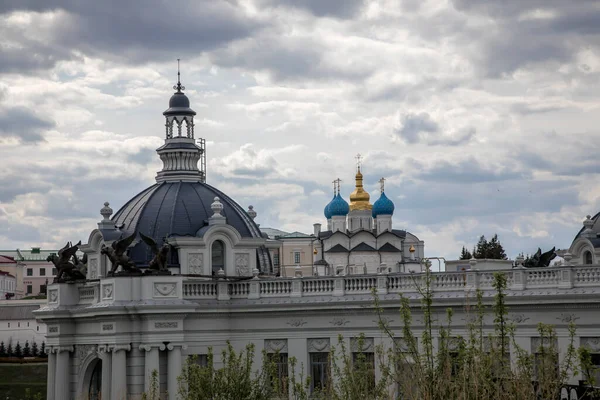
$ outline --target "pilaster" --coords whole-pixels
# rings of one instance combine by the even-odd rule
[[[111,374],[111,400],[123,400],[127,399],[127,383],[126,356],[127,352],[131,350],[131,344],[127,344],[125,345],[113,345],[109,347],[112,353]]]
[[[58,346],[53,348],[56,353],[55,388],[54,386],[55,400],[70,399],[70,365],[69,361],[70,357],[69,353],[74,351],[73,346]]]
[[[181,375],[182,371],[182,349],[187,349],[187,345],[183,344],[179,344],[169,343],[166,347],[168,351],[168,361],[167,368],[168,366],[167,381],[167,388],[168,394],[170,398],[177,398],[178,392],[178,382],[177,378]]]
[[[56,371],[56,355],[52,348],[49,347],[45,349],[48,356],[47,367],[48,365],[47,382],[47,400],[56,400],[55,393]]]
[[[157,371],[157,381],[160,377],[159,360],[159,350],[164,351],[166,347],[164,344],[143,344],[139,346],[140,350],[145,352],[145,363],[144,368],[145,374],[144,389],[147,393],[150,392],[152,384],[152,377],[153,371]]]

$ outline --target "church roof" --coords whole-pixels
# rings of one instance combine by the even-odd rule
[[[377,237],[386,234],[390,234],[394,235],[399,238],[406,238],[406,230],[401,230],[394,229],[391,231],[386,231],[377,236],[376,230],[361,230],[353,232],[344,232],[340,231],[332,232],[331,230],[325,231],[321,231],[319,234],[319,239],[324,240],[332,236],[333,234],[338,232],[344,234],[349,237],[351,237],[360,233],[367,232],[372,234]]]
[[[401,250],[400,250],[391,244],[390,243],[386,243],[378,249],[381,252],[401,252]]]
[[[369,245],[363,242],[354,247],[351,251],[376,251],[376,249]]]
[[[348,249],[347,249],[340,244],[337,244],[331,248],[330,249],[325,251],[325,253],[347,253],[348,251]]]

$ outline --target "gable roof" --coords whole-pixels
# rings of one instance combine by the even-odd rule
[[[376,251],[376,249],[369,245],[363,242],[353,248],[352,251]]]
[[[399,249],[388,242],[389,243],[386,243],[382,246],[379,249],[380,252],[402,252]]]
[[[337,244],[331,248],[330,249],[325,251],[325,253],[344,253],[348,252],[348,249],[344,248],[341,244]]]

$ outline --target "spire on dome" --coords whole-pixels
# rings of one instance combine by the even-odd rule
[[[384,189],[385,179],[383,176],[379,181],[380,185],[380,193],[384,193]]]
[[[186,89],[185,88],[181,83],[180,78],[180,60],[178,57],[177,61],[178,65],[177,78],[178,76],[177,83],[177,84],[173,86],[173,89],[177,90],[177,93],[182,93],[182,91]]]
[[[350,210],[371,210],[372,206],[369,201],[370,201],[370,197],[369,193],[364,190],[363,185],[363,176],[361,172],[361,166],[362,156],[358,153],[356,157],[357,161],[357,172],[355,178],[355,189],[350,196]]]

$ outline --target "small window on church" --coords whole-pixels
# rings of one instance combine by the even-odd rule
[[[586,251],[584,254],[584,264],[589,265],[593,264],[593,260],[592,255],[590,251]]]
[[[300,259],[301,253],[299,252],[294,252],[294,263],[296,264],[300,264]]]
[[[225,270],[224,262],[225,256],[225,247],[223,242],[219,240],[215,240],[212,245],[212,272],[214,276],[221,269]]]

